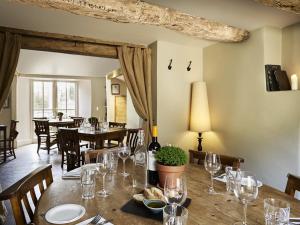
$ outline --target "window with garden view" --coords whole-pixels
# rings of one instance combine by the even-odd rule
[[[62,112],[64,115],[64,117],[75,116],[77,109],[77,86],[76,82],[62,81],[33,81],[33,105],[32,103],[33,109],[33,118],[39,118],[43,117],[50,118],[54,118],[58,112]]]

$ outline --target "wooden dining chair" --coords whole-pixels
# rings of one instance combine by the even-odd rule
[[[138,138],[138,133],[140,129],[139,128],[137,129],[129,129],[127,130],[126,141],[127,146],[129,146],[131,150],[131,155],[133,155],[135,150],[137,146]]]
[[[82,117],[74,117],[73,120],[74,120],[74,124],[73,127],[75,128],[79,128],[84,121],[84,118]]]
[[[50,133],[49,125],[49,121],[47,120],[34,119],[35,127],[35,133],[37,136],[38,145],[37,149],[37,153],[38,153],[40,149],[45,149],[48,151],[48,155],[50,152],[50,148],[57,143],[57,137],[56,133]],[[43,144],[43,142],[46,146],[43,148],[41,148],[41,144]]]
[[[10,127],[10,131],[9,136],[6,141],[6,148],[9,154],[7,154],[7,157],[14,156],[12,157],[16,158],[15,151],[15,139],[16,139],[18,135],[18,130],[17,132],[16,128],[18,121],[12,120],[11,119]],[[0,140],[0,143],[2,143],[6,140]]]
[[[226,166],[231,166],[235,168],[240,168],[242,162],[243,163],[244,163],[244,159],[239,157],[234,157],[226,155],[220,155],[221,165],[222,163],[222,169],[225,169]],[[203,165],[205,160],[206,152],[199,151],[193,150],[189,150],[189,158],[190,158],[189,162],[191,163],[195,163],[195,162],[200,165]]]
[[[111,122],[109,122],[109,128],[125,128],[126,127],[126,123]]]
[[[40,197],[50,185],[53,182],[52,171],[51,172],[52,165],[48,165],[42,166],[38,168],[14,184],[2,192],[0,194],[0,201],[6,200],[10,200],[16,224],[17,225],[26,225],[32,223],[33,221],[35,210],[38,204]],[[36,189],[40,189],[39,190],[38,194]],[[25,216],[28,214],[29,218]]]
[[[295,196],[295,192],[298,191],[300,191],[300,178],[299,176],[291,175],[293,174],[288,174],[287,177],[288,179],[285,191],[285,193],[293,197]]]
[[[62,169],[65,163],[67,166],[67,171],[69,171],[80,167],[82,163],[82,157],[83,153],[89,149],[85,148],[80,148],[80,141],[78,131],[78,129],[74,128],[60,128],[58,131],[58,143],[59,149],[62,155],[61,167]]]

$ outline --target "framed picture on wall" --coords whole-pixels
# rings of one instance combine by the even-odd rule
[[[120,95],[120,84],[112,84],[111,87],[111,94],[114,95]]]
[[[10,94],[5,101],[3,107],[4,108],[8,109],[10,106]]]

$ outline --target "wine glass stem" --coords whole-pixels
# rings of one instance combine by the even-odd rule
[[[247,225],[247,204],[245,201],[243,204],[243,208],[244,218],[243,225]]]
[[[214,190],[214,184],[213,177],[213,173],[211,173],[211,189]]]
[[[125,160],[123,158],[123,173],[125,176]]]
[[[177,204],[176,203],[172,203],[171,205],[172,213],[171,211],[172,214],[171,215],[175,217],[177,212],[176,213],[177,208]]]
[[[103,182],[103,191],[105,191],[105,175],[102,176]]]

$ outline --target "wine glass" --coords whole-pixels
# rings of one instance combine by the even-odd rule
[[[236,197],[240,200],[243,205],[243,209],[244,215],[243,221],[235,223],[235,225],[249,225],[247,222],[247,207],[248,203],[253,201],[257,198],[258,192],[258,184],[256,179],[254,175],[251,173],[247,171],[237,171],[235,178],[234,193]]]
[[[125,177],[129,176],[129,173],[126,172],[125,167],[125,162],[127,158],[129,158],[131,150],[130,149],[128,146],[124,146],[119,148],[121,149],[118,151],[118,156],[122,159],[123,163],[123,172],[121,172],[121,175]]]
[[[213,175],[221,169],[221,165],[220,156],[214,153],[208,152],[210,153],[206,153],[204,164],[205,168],[211,175],[211,186],[209,188],[208,193],[211,194],[216,194],[216,191],[214,189]]]
[[[170,176],[166,176],[164,188],[164,195],[167,201],[172,207],[172,214],[174,217],[175,219],[176,213],[176,209],[179,204],[183,204],[186,199],[187,195],[187,192],[186,179],[184,175],[182,175],[178,177],[169,175]]]
[[[97,158],[97,169],[99,173],[102,177],[103,183],[103,188],[97,193],[102,197],[106,197],[110,194],[105,190],[105,177],[106,175],[109,171],[109,166],[108,153],[106,152],[100,152],[102,153],[98,153]]]

